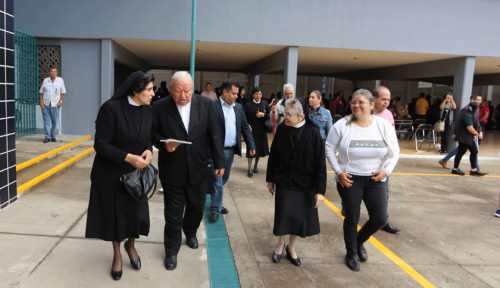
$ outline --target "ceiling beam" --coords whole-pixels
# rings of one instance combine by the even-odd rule
[[[405,80],[423,78],[430,78],[452,76],[455,74],[456,60],[461,58],[453,58],[451,59],[447,59],[425,62],[388,67],[371,69],[361,70],[339,73],[335,73],[333,77],[337,77],[352,80],[377,80],[381,79],[394,80]]]

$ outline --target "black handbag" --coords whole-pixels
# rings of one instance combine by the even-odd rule
[[[141,169],[137,169],[127,174],[121,175],[120,180],[131,197],[138,201],[148,201],[154,194],[156,190],[157,182],[157,177],[158,171],[151,163],[146,167]],[[148,194],[152,187],[153,188],[153,192],[148,198]]]

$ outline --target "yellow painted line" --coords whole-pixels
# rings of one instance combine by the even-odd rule
[[[409,265],[400,258],[375,238],[376,237],[371,236],[368,241],[374,245],[378,249],[404,271],[419,283],[423,287],[427,288],[436,287],[426,279]],[[343,219],[346,218],[341,214],[341,210],[339,209],[328,200],[325,197],[324,203]],[[358,231],[362,228],[358,225],[357,227]]]
[[[64,162],[49,170],[38,176],[23,184],[18,187],[17,192],[19,194],[30,188],[51,176],[54,174],[70,165],[79,159],[94,151],[94,147],[92,147],[88,149],[71,158]]]
[[[392,173],[389,175],[398,175],[417,176],[434,176],[453,177],[472,177],[491,178],[500,178],[500,176],[492,175],[478,176],[466,175],[462,176],[454,174],[439,174],[421,173]],[[335,174],[335,172],[333,171],[327,171],[327,173]]]
[[[41,155],[26,161],[16,166],[16,171],[19,171],[36,163],[42,160],[60,152],[66,149],[84,141],[91,139],[91,135],[88,135],[88,136],[73,142],[65,145],[56,149]]]

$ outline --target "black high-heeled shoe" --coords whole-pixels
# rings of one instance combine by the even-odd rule
[[[292,257],[288,249],[288,245],[287,244],[286,249],[285,249],[287,253],[287,257],[293,265],[298,266],[302,265],[301,264],[301,262],[298,256],[296,257],[298,258],[292,258]]]
[[[122,275],[122,270],[117,271],[113,270],[113,267],[111,270],[111,275],[113,279],[117,281],[121,279]],[[122,267],[123,265],[123,260],[122,262]]]
[[[274,263],[278,263],[282,258],[283,254],[285,250],[283,247],[282,252],[281,254],[275,254],[277,253],[273,252],[272,260]]]
[[[141,261],[139,255],[138,255],[137,259],[133,260],[132,259],[130,254],[127,248],[127,246],[128,240],[127,240],[124,245],[125,245],[125,249],[130,259],[130,262],[133,267],[134,268],[138,270],[141,268]]]

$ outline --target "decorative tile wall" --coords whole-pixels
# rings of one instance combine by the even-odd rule
[[[15,144],[15,122],[14,77],[14,21],[13,0],[0,0],[0,210],[17,200]]]

